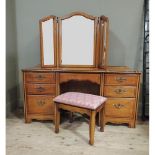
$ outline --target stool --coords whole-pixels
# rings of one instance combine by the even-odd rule
[[[55,108],[55,133],[57,133],[59,132],[60,116],[60,109],[68,110],[68,111],[81,113],[82,114],[88,114],[86,115],[90,116],[89,127],[89,138],[90,136],[89,144],[92,145],[94,144],[94,140],[95,124],[95,118],[98,111],[100,115],[100,123],[99,121],[100,127],[100,131],[103,132],[104,130],[104,119],[103,121],[104,115],[104,104],[107,99],[104,97],[90,94],[74,92],[68,92],[63,94],[62,94],[54,98]]]

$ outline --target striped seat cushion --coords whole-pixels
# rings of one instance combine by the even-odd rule
[[[68,92],[63,94],[62,94],[54,98],[54,101],[58,103],[62,103],[64,104],[71,105],[79,107],[81,107],[89,109],[93,109],[93,110],[97,108],[107,100],[107,98],[100,96],[90,94],[75,92]]]

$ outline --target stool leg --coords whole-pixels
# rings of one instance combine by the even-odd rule
[[[55,103],[55,133],[59,133],[59,129],[60,119],[60,111],[57,103]]]
[[[103,132],[104,132],[104,106],[100,111],[100,131]]]
[[[94,139],[95,125],[95,120],[96,112],[95,111],[91,111],[90,117],[89,128],[89,135],[90,137],[89,144],[92,145],[94,144]]]
[[[69,122],[72,123],[73,121],[73,112],[70,112],[69,115]]]

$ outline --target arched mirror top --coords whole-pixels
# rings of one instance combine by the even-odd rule
[[[70,18],[74,16],[82,16],[88,19],[93,20],[97,19],[97,17],[95,16],[93,16],[83,12],[73,12],[69,14],[58,18],[61,20],[64,20]]]
[[[59,45],[60,63],[60,67],[96,67],[97,65],[96,61],[98,53],[97,48],[97,38],[98,28],[97,26],[98,22],[98,18],[94,16],[92,16],[82,12],[74,12],[70,14],[63,17],[59,17]]]

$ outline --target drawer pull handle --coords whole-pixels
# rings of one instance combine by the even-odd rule
[[[37,90],[37,91],[41,92],[45,91],[45,88],[41,87],[36,88]]]
[[[43,106],[45,103],[46,102],[41,100],[36,103],[40,106]]]
[[[45,78],[43,75],[40,75],[36,76],[36,78],[41,80]]]
[[[116,77],[116,81],[121,82],[128,80],[127,79],[123,77]]]
[[[114,107],[118,109],[122,108],[123,107],[125,106],[122,104],[113,104]]]
[[[126,92],[126,90],[122,89],[117,89],[113,91],[116,93],[119,94]]]

